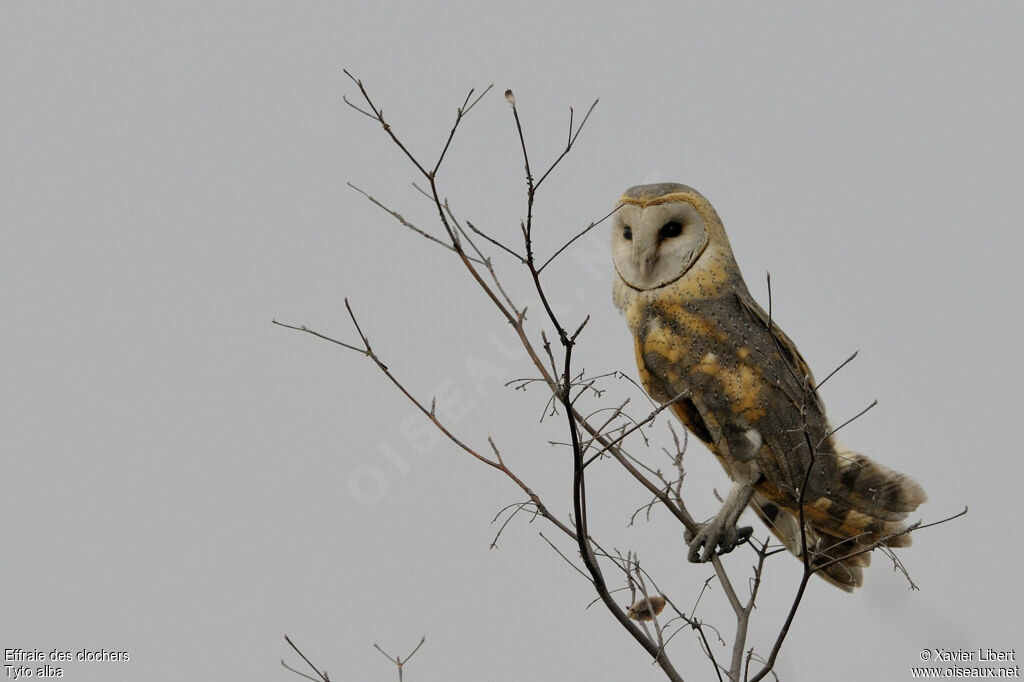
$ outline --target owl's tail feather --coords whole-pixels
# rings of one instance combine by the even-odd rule
[[[903,547],[911,544],[910,534],[901,534],[906,528],[905,517],[927,499],[923,489],[911,479],[893,471],[857,453],[842,451],[837,457],[838,475],[832,490],[812,501],[804,502],[805,540],[812,566],[821,566],[819,574],[829,582],[847,591],[851,591],[863,583],[863,568],[870,564],[870,552],[864,551],[879,543],[888,547]],[[803,553],[798,514],[795,508],[786,507],[777,493],[767,495],[757,492],[752,501],[752,507],[773,532],[794,555],[801,557]]]
[[[781,507],[760,493],[755,493],[751,503],[752,507],[773,533],[787,548],[791,553],[801,559],[803,555],[798,518],[789,510]],[[824,567],[817,573],[830,583],[848,592],[863,584],[863,568],[870,564],[870,553],[864,553]],[[856,552],[856,542],[849,540],[839,540],[833,536],[821,533],[809,524],[805,533],[807,545],[811,550],[811,564],[821,566],[836,557]],[[833,551],[821,551],[827,547],[831,547]]]
[[[894,471],[860,454],[837,447],[837,481],[831,496],[834,500],[828,516],[841,522],[838,533],[832,533],[840,538],[856,538],[859,544],[871,544],[881,542],[890,547],[902,547],[911,545],[911,535],[902,532],[907,528],[903,520],[928,498],[921,486],[905,475]],[[831,533],[831,523],[821,529]]]

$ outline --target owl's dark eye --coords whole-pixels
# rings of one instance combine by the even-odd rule
[[[659,231],[659,238],[662,239],[672,238],[681,235],[683,227],[680,222],[672,221],[662,225]]]
[[[622,235],[625,240],[632,240],[632,231],[630,226],[627,225],[623,227],[623,231]]]

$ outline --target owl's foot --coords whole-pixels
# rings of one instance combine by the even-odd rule
[[[688,560],[694,563],[700,563],[709,561],[713,555],[720,555],[730,552],[736,547],[746,542],[752,534],[753,528],[749,526],[737,527],[734,520],[725,517],[729,515],[719,515],[701,524],[695,536],[687,530],[684,534],[684,538],[689,545]]]

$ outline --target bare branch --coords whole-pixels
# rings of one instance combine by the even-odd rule
[[[590,320],[590,315],[588,314],[570,338],[570,342],[575,342],[576,339]]]
[[[425,642],[425,635],[423,635],[420,641],[409,655],[408,653],[404,660],[399,656],[392,656],[383,650],[378,644],[374,643],[373,646],[376,649],[389,660],[396,665],[398,673],[399,682],[403,680],[404,667],[413,656],[415,655]]]
[[[883,546],[893,539],[922,529],[947,523],[966,514],[969,509],[965,506],[964,510],[958,513],[928,524],[917,523],[907,527],[900,532],[881,538],[870,545],[861,549],[805,569],[786,618],[763,668],[754,677],[749,678],[749,682],[758,682],[771,672],[800,605],[807,585],[812,576],[828,567],[848,560]]]
[[[550,513],[538,496],[515,474],[503,462],[489,459],[462,441],[441,422],[434,412],[434,403],[428,408],[412,394],[408,390],[373,352],[366,337],[363,333],[346,297],[345,302],[346,308],[356,329],[364,343],[365,349],[361,350],[303,326],[295,326],[274,322],[280,326],[295,330],[302,331],[347,348],[361,352],[370,358],[391,382],[446,438],[465,452],[481,462],[500,471],[521,489],[537,507],[539,512],[570,537],[575,537],[572,530]]]
[[[349,182],[347,185],[364,196],[372,203],[391,215],[400,223],[416,233],[450,251],[458,253],[458,250],[451,245],[437,238],[411,223],[406,220],[401,214],[385,205],[363,190]],[[481,264],[482,260],[475,259],[470,259]]]
[[[505,519],[489,546],[489,549],[496,549],[498,540],[505,529],[517,514],[529,505],[533,505],[536,510],[536,506],[532,501],[522,502],[507,506],[500,511],[492,521],[492,525],[503,512],[512,507],[516,507],[516,510]]]
[[[858,356],[860,350],[856,351],[834,369],[814,387],[813,391],[817,392],[824,384]]]
[[[316,673],[317,677],[315,678],[300,672],[290,667],[282,659],[281,663],[285,668],[308,679],[319,680],[322,682],[330,682],[326,670],[320,671],[291,640],[288,635],[285,635],[285,639],[292,648],[306,663]]]
[[[377,115],[366,111],[353,103],[349,100],[343,95],[342,99],[348,106],[360,113],[372,119],[380,121]]]
[[[467,225],[470,229],[472,231],[482,237],[486,240],[509,254],[515,258],[521,263],[525,263],[525,258],[518,253],[513,249],[509,247],[497,240],[491,237],[474,226],[473,223],[467,220]]]
[[[853,422],[862,416],[877,405],[879,401],[875,400],[874,401],[858,413],[827,433],[823,438],[821,442],[825,442],[841,429]]]
[[[598,220],[590,223],[589,225],[564,244],[538,268],[538,273],[542,272],[546,267],[571,245],[606,220],[622,207],[618,204],[614,209]]]
[[[586,466],[604,452],[621,442],[632,433],[640,429],[645,425],[651,422],[663,411],[688,394],[688,391],[683,391],[672,399],[658,406],[644,419],[637,423],[631,428],[623,432],[619,437],[612,440],[606,444],[583,465]]]
[[[385,121],[382,110],[375,105],[360,80],[354,77],[346,68],[342,70],[357,86],[366,103],[374,113],[372,114],[368,113],[345,100],[351,106],[362,113],[378,121],[393,141],[400,149],[410,161],[425,177],[429,178],[432,176],[409,151],[392,130],[390,125]]]
[[[562,557],[568,564],[588,581],[588,582],[593,583],[593,579],[579,568],[570,560],[566,557],[564,553],[555,546],[543,533],[539,533],[540,537],[544,539],[552,549]]]
[[[430,174],[432,177],[436,175],[447,152],[461,120],[493,87],[493,83],[486,87],[471,104],[467,104],[475,89],[470,90],[462,106],[458,109],[455,121],[453,125],[443,148]]]
[[[543,182],[554,169],[571,150],[575,142],[590,116],[592,112],[600,100],[596,98],[589,108],[585,116],[574,133],[571,128],[572,124],[572,109],[570,109],[570,134],[565,148],[561,153],[544,173],[534,186],[534,190],[538,189]]]
[[[286,328],[307,333],[335,344],[362,354],[366,354],[366,348],[361,349],[352,345],[324,335],[314,330],[308,328],[303,325],[296,326],[279,322],[273,318],[272,324]]]

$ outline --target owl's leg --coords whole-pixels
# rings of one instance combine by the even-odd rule
[[[699,531],[694,536],[688,532],[683,536],[689,544],[688,560],[695,563],[709,561],[713,555],[727,553],[747,540],[752,534],[752,527],[737,528],[737,523],[740,516],[752,498],[755,487],[749,482],[735,482],[722,507],[716,516],[700,525]]]

